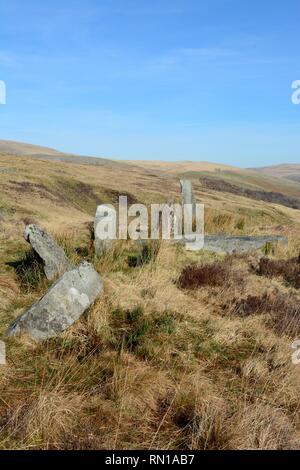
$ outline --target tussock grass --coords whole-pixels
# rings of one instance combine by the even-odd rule
[[[237,195],[211,191],[204,192],[196,178],[194,186],[199,197],[206,205],[206,231],[212,233],[260,234],[279,233],[289,236],[289,246],[273,248],[263,273],[258,270],[264,263],[257,254],[226,257],[206,252],[186,252],[182,247],[165,242],[140,246],[133,242],[119,241],[99,260],[94,256],[89,227],[98,199],[108,202],[119,193],[127,193],[140,202],[161,202],[167,194],[177,199],[179,189],[177,175],[164,173],[111,164],[93,166],[30,160],[32,165],[26,161],[0,157],[1,161],[19,172],[18,182],[27,181],[21,204],[11,209],[11,201],[17,200],[21,187],[3,176],[3,202],[8,214],[0,227],[0,327],[3,334],[10,322],[48,289],[43,272],[35,269],[35,261],[23,265],[18,275],[12,263],[27,259],[28,247],[22,238],[25,217],[38,221],[54,235],[74,264],[87,260],[93,262],[104,283],[104,293],[84,316],[66,332],[40,345],[24,336],[6,340],[8,365],[0,367],[0,449],[7,449],[267,449],[291,449],[296,447],[299,434],[299,397],[300,375],[291,361],[291,343],[299,334],[298,308],[300,299],[294,277],[300,247],[298,211],[252,200]],[[62,174],[64,184],[56,185]]]
[[[239,448],[293,448],[297,429],[294,418],[298,410],[297,383],[285,378],[291,376],[288,344],[278,329],[270,321],[269,303],[259,310],[245,294],[250,285],[263,279],[247,268],[253,261],[246,256],[232,256],[209,262],[206,253],[204,264],[195,264],[197,281],[191,295],[187,276],[185,280],[186,288],[178,287],[176,280],[191,269],[190,263],[195,254],[188,254],[179,247],[161,244],[149,261],[134,267],[128,266],[128,258],[136,248],[134,243],[118,242],[96,265],[104,281],[105,293],[85,316],[64,334],[39,345],[23,337],[8,340],[8,365],[0,371],[4,391],[0,405],[1,448],[83,449],[104,448],[222,449]],[[84,230],[79,238],[62,233],[58,238],[76,263],[85,258],[90,243]],[[221,305],[226,302],[237,309],[235,315],[225,315]],[[268,414],[256,413],[253,402],[262,407],[267,396]],[[31,302],[34,292],[23,291],[22,302]],[[276,431],[266,425],[268,418],[277,425]],[[255,431],[255,439],[249,433],[249,422]],[[72,252],[72,246],[82,246],[82,251]],[[238,307],[237,295],[245,299]],[[241,275],[236,273],[243,273],[244,283],[239,282]],[[276,301],[272,310],[280,310]],[[276,325],[282,325],[278,316]]]
[[[282,411],[281,409],[263,404],[257,401],[251,405],[247,405],[241,409],[237,416],[236,426],[234,430],[234,435],[232,441],[236,449],[243,450],[247,449],[254,450],[284,450],[298,447],[291,437],[295,431],[293,424]]]
[[[234,295],[245,293],[252,279],[262,279],[248,270],[249,279],[236,287],[234,276],[222,291],[212,279],[222,271],[222,282],[234,273],[244,272],[249,263],[248,257],[226,257],[216,263],[204,264],[204,278],[210,280],[190,295],[189,290],[178,288],[174,280],[178,279],[190,254],[186,255],[179,247],[162,244],[151,262],[132,268],[128,267],[127,260],[131,250],[136,250],[132,243],[118,242],[112,250],[96,264],[105,282],[105,293],[85,316],[65,333],[45,343],[37,344],[23,337],[8,341],[8,365],[0,371],[3,390],[0,406],[0,448],[85,449],[228,449],[237,448],[278,449],[295,447],[297,428],[295,418],[299,408],[297,380],[293,383],[288,344],[280,332],[271,324],[268,309],[258,312],[251,299],[237,305]],[[222,305],[226,301],[237,308],[235,315],[224,316]],[[241,315],[241,309],[252,311]],[[214,303],[210,300],[214,291]]]

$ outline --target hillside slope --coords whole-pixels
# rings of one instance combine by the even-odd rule
[[[88,220],[94,215],[97,205],[101,202],[117,202],[119,194],[127,194],[129,201],[151,203],[175,200],[179,201],[180,193],[179,180],[181,176],[192,178],[197,200],[205,203],[208,218],[217,216],[220,212],[228,214],[233,226],[231,230],[235,231],[234,224],[244,216],[248,230],[257,230],[268,221],[278,224],[298,216],[298,212],[293,211],[293,207],[297,207],[300,196],[298,185],[262,175],[238,171],[225,171],[211,172],[207,171],[169,172],[156,166],[146,165],[145,168],[137,162],[132,163],[98,159],[94,165],[91,160],[87,165],[85,157],[58,160],[54,157],[44,158],[28,157],[16,158],[12,155],[0,156],[0,184],[1,210],[19,217],[32,217],[49,224],[59,224],[61,219],[65,221],[65,225],[74,224],[75,219]]]
[[[82,157],[0,155],[0,338],[6,342],[7,365],[0,365],[0,449],[185,449],[300,449],[299,400],[300,372],[291,359],[291,344],[300,334],[299,308],[300,302],[300,211],[284,205],[299,194],[298,184],[258,173],[229,168],[216,171],[210,166],[201,167],[188,162],[173,168],[150,163],[112,161],[104,159],[86,160]],[[259,234],[284,234],[289,238],[288,246],[266,247],[270,261],[255,253],[238,256],[226,256],[205,252],[187,252],[182,247],[165,242],[148,243],[144,249],[129,241],[116,241],[112,250],[99,259],[95,255],[89,229],[98,204],[104,202],[118,203],[118,195],[127,195],[129,204],[136,202],[154,203],[181,199],[179,179],[182,175],[192,177],[197,200],[205,203],[205,230],[210,233]],[[50,285],[23,235],[25,224],[35,222],[48,230],[64,249],[71,262],[76,265],[84,261],[92,262],[104,282],[104,293],[72,327],[57,337],[38,345],[26,335],[8,339],[3,335],[9,324],[26,309],[45,294]]]
[[[253,169],[254,171],[279,178],[284,178],[295,181],[300,182],[300,164],[280,164],[280,165],[264,167]]]
[[[9,154],[10,155],[20,156],[37,155],[47,155],[54,156],[63,155],[63,153],[51,148],[34,145],[30,144],[4,140],[0,140],[0,154],[3,155]]]

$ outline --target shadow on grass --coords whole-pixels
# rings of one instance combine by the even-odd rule
[[[37,289],[43,281],[45,281],[44,267],[42,259],[31,249],[22,259],[15,261],[5,263],[9,266],[15,269],[20,286],[23,291],[28,292]]]
[[[139,267],[149,263],[156,260],[160,248],[160,244],[159,241],[153,241],[144,245],[143,244],[142,250],[136,253],[132,254],[128,257],[128,266],[131,267]]]

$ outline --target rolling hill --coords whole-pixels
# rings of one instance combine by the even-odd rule
[[[190,449],[298,449],[300,430],[298,415],[300,376],[291,360],[291,344],[300,333],[299,311],[300,299],[299,289],[300,215],[300,185],[295,181],[264,172],[202,162],[161,162],[117,161],[68,155],[46,148],[1,141],[0,146],[0,337],[6,343],[7,365],[0,365],[0,449],[159,449],[168,450]],[[261,257],[262,253],[251,253],[241,256],[227,256],[203,251],[190,253],[175,244],[150,242],[142,248],[128,240],[117,240],[110,252],[99,258],[95,254],[89,228],[99,203],[118,203],[118,195],[127,195],[129,204],[141,202],[146,204],[180,200],[180,177],[192,178],[197,201],[205,203],[205,233],[229,233],[243,235],[277,234],[288,236],[288,246],[265,248],[270,258]],[[36,345],[28,336],[6,338],[4,333],[11,322],[45,294],[50,286],[37,259],[23,237],[24,227],[30,223],[36,223],[51,233],[74,265],[87,261],[93,264],[104,284],[104,292],[75,324],[57,337]]]
[[[34,155],[40,156],[44,155],[55,156],[63,155],[63,153],[51,148],[34,145],[30,144],[4,140],[0,140],[0,155],[5,155],[26,156],[30,155],[31,156],[36,156]]]
[[[0,186],[1,206],[20,214],[31,214],[50,221],[52,212],[56,214],[56,221],[60,213],[66,222],[69,218],[70,208],[74,209],[71,219],[77,214],[82,218],[93,216],[97,204],[102,201],[111,202],[116,201],[116,195],[121,193],[129,195],[129,200],[149,203],[167,200],[179,200],[179,178],[192,178],[197,198],[205,203],[208,211],[216,212],[224,210],[235,218],[239,217],[241,212],[247,211],[260,217],[259,213],[278,213],[277,219],[281,221],[283,208],[300,208],[300,183],[284,177],[279,178],[266,171],[252,170],[206,162],[121,161],[65,154],[45,147],[6,141],[0,141]]]
[[[300,182],[300,164],[280,164],[280,165],[264,167],[254,169],[256,172],[279,178],[282,178],[298,182]]]

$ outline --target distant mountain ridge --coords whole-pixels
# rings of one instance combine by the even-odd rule
[[[212,220],[218,217],[218,213],[228,212],[237,223],[248,213],[251,221],[254,216],[263,227],[267,219],[273,223],[283,224],[297,216],[300,209],[300,182],[284,177],[275,177],[259,169],[252,170],[204,161],[177,161],[173,162],[153,161],[130,161],[81,156],[64,153],[45,147],[0,140],[0,212],[7,214],[15,214],[17,210],[21,218],[24,213],[34,215],[34,220],[41,220],[52,211],[55,221],[59,212],[63,222],[73,210],[72,225],[76,216],[81,220],[94,216],[95,209],[99,203],[117,203],[120,195],[126,195],[130,204],[136,201],[150,204],[167,200],[177,201],[180,196],[180,179],[188,179],[192,180],[196,198],[204,204],[207,211],[212,214]],[[21,195],[25,208],[18,203]],[[295,178],[295,168],[290,168]]]
[[[243,174],[248,177],[257,174],[264,176],[281,179],[282,183],[290,181],[296,183],[300,183],[300,163],[275,165],[256,168],[240,168],[229,165],[203,161],[183,161],[129,160],[112,160],[104,157],[91,157],[62,152],[52,148],[26,143],[4,140],[0,140],[0,155],[9,155],[19,157],[34,157],[49,160],[64,161],[72,163],[98,165],[128,165],[136,169],[140,167],[147,171],[155,171],[164,172],[170,174],[186,175],[186,177],[196,177],[198,172],[212,172],[221,176],[223,172],[230,172],[233,174]]]
[[[298,164],[296,163],[290,164],[286,163],[288,164],[282,164],[257,168],[252,168],[251,170],[271,176],[279,178],[283,178],[298,182],[300,182],[300,163]]]
[[[22,156],[37,155],[52,155],[54,156],[65,155],[64,153],[51,148],[36,145],[25,143],[18,142],[5,140],[0,140],[0,154],[5,155],[5,154]]]
[[[83,163],[97,165],[106,163],[112,161],[101,157],[91,157],[71,154],[62,152],[52,148],[35,145],[26,143],[3,140],[0,140],[0,155],[6,155],[18,157],[31,157],[54,161],[65,161],[71,163]]]

